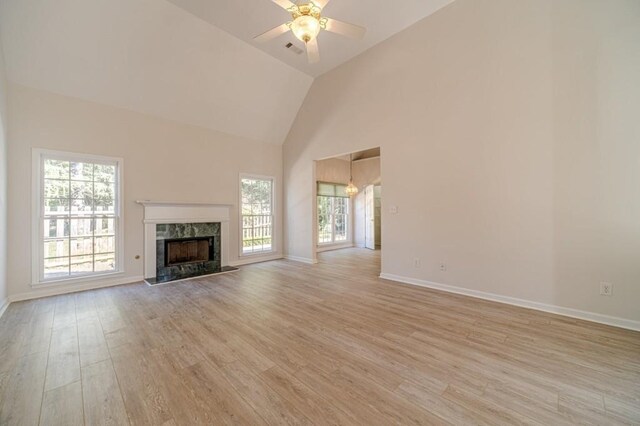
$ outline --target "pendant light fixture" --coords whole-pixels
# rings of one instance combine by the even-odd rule
[[[350,154],[350,180],[348,185],[345,190],[345,191],[349,197],[355,196],[358,192],[358,187],[353,184],[352,169],[352,154]]]

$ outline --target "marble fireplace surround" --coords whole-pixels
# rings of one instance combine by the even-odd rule
[[[233,205],[223,204],[154,201],[140,200],[136,203],[144,205],[144,278],[154,278],[156,274],[156,225],[161,224],[202,223],[219,222],[221,227],[221,267],[229,266],[229,229],[230,211]]]

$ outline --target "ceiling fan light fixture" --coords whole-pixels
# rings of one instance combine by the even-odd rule
[[[319,33],[321,29],[321,25],[319,20],[315,17],[310,15],[302,15],[297,17],[291,22],[290,27],[294,35],[300,40],[306,43],[316,38]]]
[[[349,37],[359,39],[363,39],[366,29],[362,27],[322,16],[322,10],[330,0],[270,0],[291,14],[292,20],[255,37],[254,40],[263,43],[275,38],[291,30],[295,37],[305,43],[309,65],[319,62],[319,50],[317,38],[322,29],[324,30]]]

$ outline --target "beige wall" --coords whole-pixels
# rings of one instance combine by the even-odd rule
[[[233,204],[231,227],[230,261],[238,260],[239,240],[238,221],[239,173],[247,173],[274,176],[276,180],[276,245],[281,248],[282,152],[281,146],[251,142],[211,130],[183,124],[114,107],[106,106],[11,84],[9,95],[10,138],[9,149],[9,197],[11,208],[9,215],[9,293],[13,298],[43,294],[33,291],[30,285],[31,257],[31,148],[41,148],[120,157],[124,158],[124,179],[125,265],[126,277],[140,277],[143,273],[143,259],[135,260],[135,255],[142,255],[143,245],[142,207],[134,202],[139,199]],[[72,289],[78,287],[68,286],[59,289]]]
[[[352,170],[350,170],[349,161],[338,158],[332,158],[316,161],[316,180],[322,182],[348,184],[352,173],[354,183],[358,188],[363,189],[362,187],[369,184],[378,184],[381,182],[380,167],[380,157],[354,161],[352,165]]]
[[[7,124],[7,83],[5,73],[4,56],[1,48],[2,44],[0,40],[0,309],[3,307],[7,298],[7,259],[6,253],[7,231],[7,210],[8,206],[7,197]]]
[[[329,159],[321,160],[316,162],[316,181],[332,183],[340,183],[345,185],[349,183],[350,175],[349,161],[335,158],[331,158]]]
[[[313,160],[381,145],[384,185],[383,272],[501,296],[640,321],[640,119],[640,2],[633,0],[591,1],[583,0],[459,0],[315,81],[284,146],[287,253],[302,258],[314,258],[311,223]],[[599,296],[599,282],[606,280],[614,283],[613,297]],[[439,262],[447,263],[447,272],[439,271]],[[397,206],[398,214],[390,214],[389,206]],[[421,267],[413,267],[414,258],[421,259]]]

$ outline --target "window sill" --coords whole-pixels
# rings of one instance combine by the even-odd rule
[[[122,271],[109,272],[98,274],[83,275],[66,278],[58,279],[54,279],[31,283],[31,288],[44,288],[51,287],[60,286],[68,284],[80,283],[88,281],[95,281],[118,277],[124,275],[124,270],[120,270]]]

